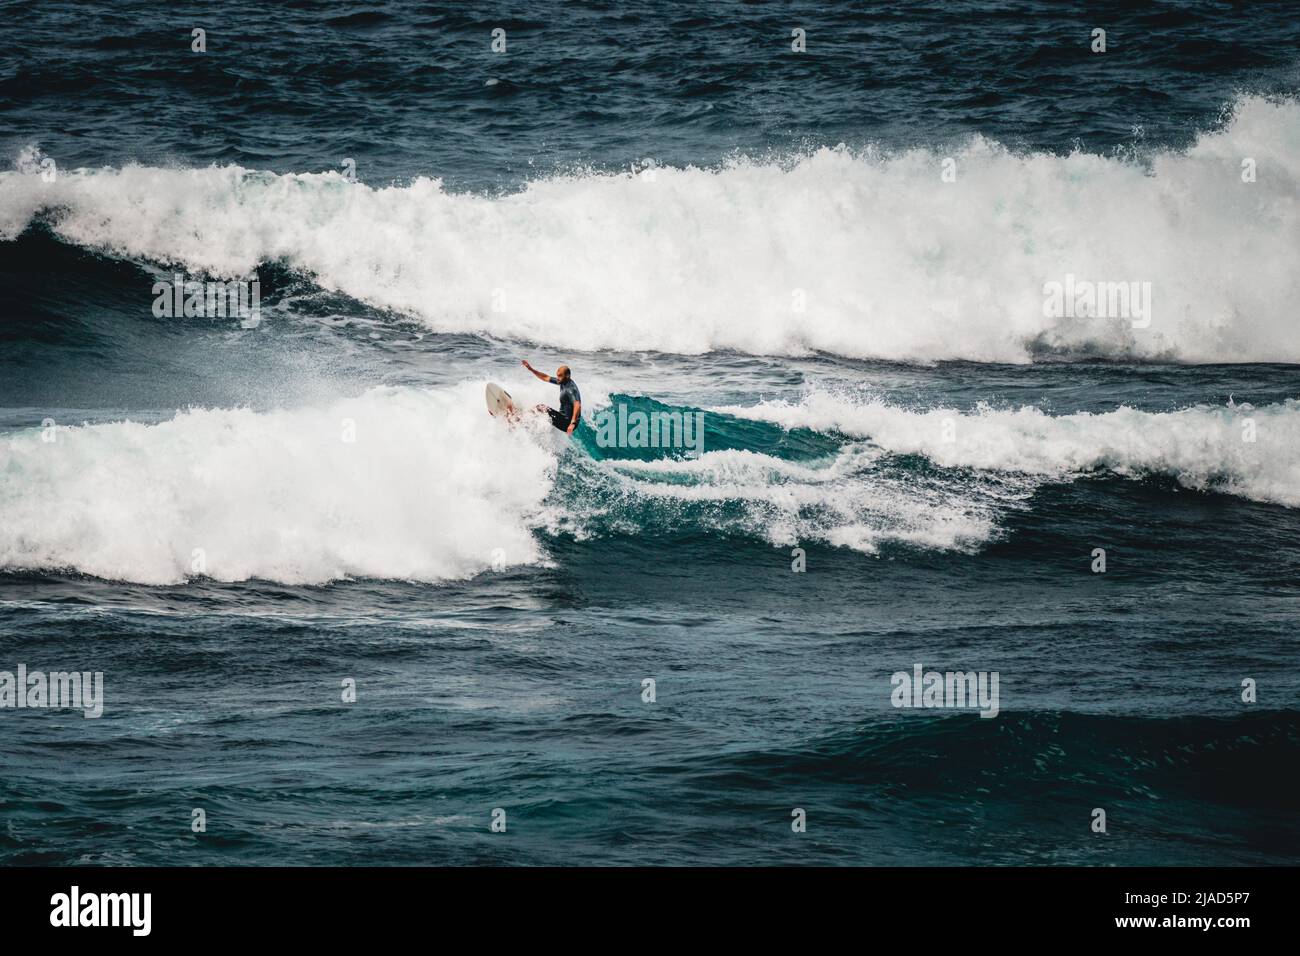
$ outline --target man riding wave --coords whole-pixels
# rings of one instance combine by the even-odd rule
[[[555,428],[572,435],[580,420],[582,403],[579,389],[573,380],[568,366],[561,365],[553,377],[536,369],[525,359],[521,364],[540,380],[560,386],[560,406],[559,411],[542,404],[535,406],[535,410],[547,412]]]

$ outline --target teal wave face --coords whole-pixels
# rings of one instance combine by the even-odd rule
[[[804,428],[787,429],[771,423],[739,418],[727,414],[684,405],[673,405],[648,397],[616,393],[610,396],[609,405],[593,413],[574,434],[580,445],[594,460],[654,461],[664,459],[698,457],[706,452],[729,451],[747,451],[791,462],[809,462],[834,456],[846,443],[845,439]]]

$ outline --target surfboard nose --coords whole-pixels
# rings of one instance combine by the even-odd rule
[[[500,415],[510,417],[517,411],[509,394],[496,383],[488,382],[485,388],[485,398],[487,409],[492,417]]]

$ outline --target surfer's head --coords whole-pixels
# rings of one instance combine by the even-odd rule
[[[556,376],[557,379],[562,382],[567,381],[570,377],[570,368],[566,365],[562,365],[557,369]]]

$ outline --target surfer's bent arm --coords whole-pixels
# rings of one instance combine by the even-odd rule
[[[572,418],[567,431],[571,435],[579,421],[582,404],[580,400],[574,402]]]

